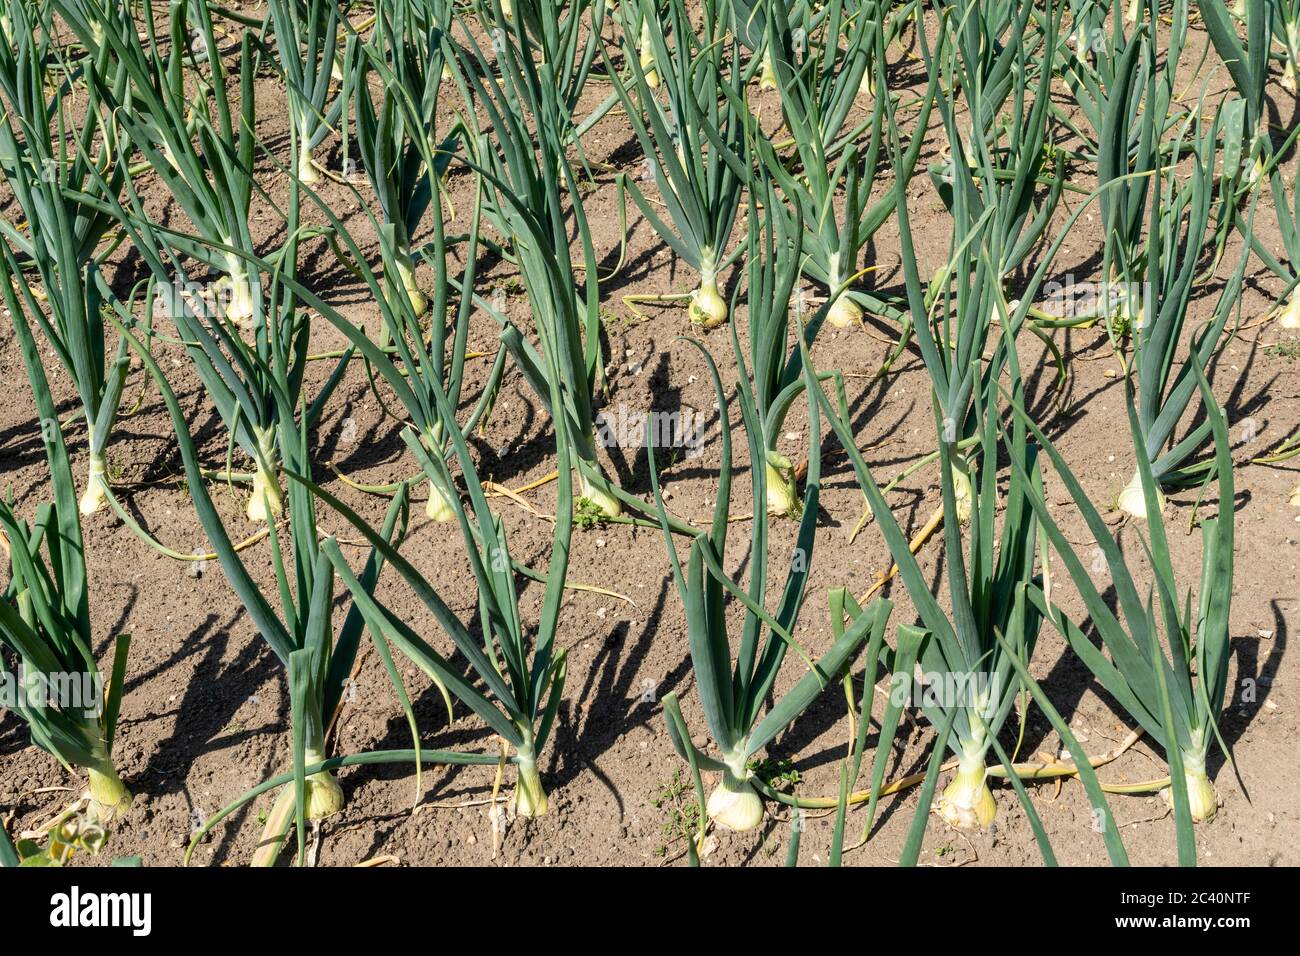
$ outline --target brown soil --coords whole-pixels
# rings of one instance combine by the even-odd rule
[[[319,862],[345,866],[388,854],[405,864],[657,864],[681,859],[685,844],[672,829],[686,775],[667,738],[659,698],[675,691],[698,744],[707,741],[686,646],[684,617],[657,530],[612,525],[575,534],[570,577],[626,596],[568,591],[560,636],[570,664],[564,704],[541,765],[552,812],[535,822],[510,819],[496,853],[488,813],[495,768],[426,768],[419,793],[410,766],[360,767],[340,773],[347,808],[322,826]],[[255,632],[215,562],[200,572],[157,553],[103,512],[86,523],[94,620],[103,655],[113,634],[130,632],[133,642],[116,757],[136,801],[111,838],[111,856],[140,854],[146,864],[177,864],[194,825],[289,763],[287,694],[283,669]],[[1211,769],[1224,806],[1215,822],[1196,829],[1199,858],[1208,864],[1300,864],[1300,806],[1286,795],[1296,773],[1295,664],[1285,654],[1300,575],[1298,512],[1286,504],[1295,469],[1248,464],[1300,425],[1300,394],[1289,386],[1295,360],[1273,349],[1275,330],[1252,322],[1268,310],[1280,283],[1252,261],[1241,315],[1249,328],[1226,346],[1213,370],[1214,390],[1228,411],[1237,462],[1237,574],[1233,596],[1231,700],[1222,723],[1250,797],[1220,759]],[[709,426],[703,455],[674,462],[664,476],[675,512],[698,522],[712,513],[718,462],[718,412],[702,359],[677,336],[693,333],[684,309],[649,309],[643,322],[624,306],[621,296],[684,291],[695,283],[629,204],[628,262],[602,285],[609,410],[701,410]],[[1053,371],[1036,339],[1026,335],[1022,354],[1033,408],[1096,502],[1110,499],[1132,474],[1119,366],[1102,331],[1057,332],[1072,372],[1063,394],[1052,391]],[[883,380],[871,381],[898,330],[870,317],[863,330],[822,332],[813,361],[846,374],[857,437],[881,483],[935,446],[927,379],[917,354],[908,351]],[[189,504],[167,412],[136,363],[127,394],[143,394],[137,411],[120,423],[110,450],[120,497],[152,534],[175,548],[205,550],[205,539]],[[418,470],[355,366],[314,432],[318,479],[376,524],[387,500],[350,490],[328,470],[331,463],[355,481],[379,485]],[[864,590],[891,562],[874,526],[849,543],[863,500],[843,456],[828,457],[809,598],[795,636],[814,654],[830,645],[826,589]],[[515,488],[543,477],[554,467],[549,422],[520,376],[509,370],[498,404],[476,446],[483,477]],[[38,824],[69,801],[82,782],[28,742],[23,724],[0,712],[0,809],[12,832]],[[1090,754],[1110,750],[1131,726],[1047,626],[1031,667]],[[828,691],[768,753],[800,771],[799,795],[834,795],[848,728],[842,694]],[[1041,858],[1011,789],[998,787],[998,826],[983,834],[957,833],[932,816],[922,859],[931,865],[1034,864]],[[338,723],[336,754],[409,746],[407,726],[377,655],[368,652]],[[583,140],[599,185],[584,198],[606,269],[618,260],[620,237],[615,172],[639,167],[640,151],[621,117],[612,115]],[[42,499],[46,471],[27,385],[15,383],[0,413],[2,480],[26,514]],[[418,507],[403,551],[465,620],[476,614],[476,595],[455,527],[432,524]],[[1030,787],[1060,862],[1103,865],[1107,858],[1078,781]],[[1160,796],[1112,797],[1112,806],[1134,864],[1169,864],[1176,860],[1173,820]],[[408,664],[405,673],[426,747],[496,752],[493,737],[461,706],[449,725],[438,691]],[[182,353],[161,343],[154,348],[190,416],[190,428],[212,467],[223,464],[226,436]],[[775,864],[784,861],[789,816],[776,807],[757,832],[715,834],[707,864]],[[373,327],[378,313],[322,242],[306,248],[302,271],[348,318]],[[225,821],[195,852],[198,865],[246,863],[272,798],[267,794]],[[852,865],[896,862],[919,795],[914,788],[883,802],[872,840],[845,858]],[[923,276],[947,254],[947,222],[927,175],[909,190]],[[541,568],[549,557],[550,523],[500,498],[514,556]],[[1188,532],[1195,491],[1170,495],[1171,554],[1183,582],[1199,574],[1200,535]],[[940,500],[932,467],[904,482],[892,496],[896,517],[910,534]],[[892,743],[889,778],[923,771],[935,734],[921,716]],[[386,571],[380,597],[436,646],[450,645],[397,576]],[[1084,216],[1053,271],[1095,279],[1096,216]],[[284,95],[268,75],[259,81],[258,132],[284,162]],[[1164,759],[1145,739],[1100,773],[1104,781],[1139,781],[1163,775]],[[901,291],[896,222],[888,223],[869,251],[873,287]],[[649,496],[645,451],[614,448],[607,463],[625,489]],[[500,263],[486,259],[480,291],[506,288],[510,317],[529,329],[528,307]],[[360,237],[371,235],[353,193],[331,182],[320,193]],[[801,864],[825,862],[833,818],[813,815],[803,838]],[[1028,716],[1021,754],[1060,752],[1056,736],[1035,707]],[[1069,539],[1086,547],[1089,536],[1058,480],[1048,483]],[[24,383],[20,357],[8,321],[0,325],[0,377]],[[731,393],[737,369],[725,331],[704,337]],[[247,528],[240,493],[211,488],[237,540]],[[792,522],[776,522],[771,553],[778,587],[793,537]],[[795,458],[807,448],[806,417],[796,408],[782,449]],[[274,587],[269,548],[264,541],[244,555],[261,584]],[[748,522],[733,524],[729,569],[746,573]],[[943,550],[932,541],[920,560],[945,602]],[[259,242],[272,248],[283,238],[279,220],[265,208],[255,213]],[[478,315],[470,349],[495,352],[496,326]],[[472,207],[472,180],[455,172],[451,195],[460,214]],[[1193,319],[1209,317],[1221,282],[1198,286]],[[341,348],[342,336],[318,319],[312,350]],[[1112,518],[1127,554],[1139,554],[1139,528]],[[76,424],[67,430],[78,476],[84,467],[84,434]],[[538,512],[554,512],[552,484],[524,496]],[[73,410],[70,382],[50,367],[62,412]],[[913,619],[905,591],[894,586],[894,625]],[[521,614],[536,619],[542,588],[523,589]],[[323,529],[351,541],[346,522],[322,508]],[[937,158],[944,134],[934,126],[919,169]],[[261,170],[273,194],[284,193],[283,177],[265,160]],[[489,363],[477,361],[465,392],[472,402]],[[328,376],[332,362],[313,362],[307,394]],[[1276,86],[1273,101],[1288,118],[1297,104]],[[732,511],[751,509],[743,472]],[[338,169],[338,144],[328,142],[317,154]],[[787,688],[800,673],[792,656],[779,683]],[[861,812],[849,816],[850,843],[862,829]],[[1078,600],[1061,588],[1066,611],[1079,613]],[[1272,221],[1262,224],[1266,243],[1277,247]],[[1238,250],[1230,247],[1219,274],[1231,268]],[[1067,193],[1061,221],[1081,198]]]

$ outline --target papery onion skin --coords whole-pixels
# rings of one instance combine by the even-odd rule
[[[996,817],[997,805],[987,785],[985,768],[982,759],[962,761],[953,780],[943,792],[937,806],[940,816],[950,825],[959,829],[987,829]]]
[[[618,499],[599,486],[585,475],[581,475],[581,497],[591,502],[604,516],[612,518],[617,517],[622,513],[622,506]]]
[[[849,296],[841,294],[833,303],[827,315],[827,322],[831,325],[838,328],[848,328],[856,326],[861,323],[863,313],[861,308]]]
[[[456,509],[434,482],[430,481],[427,501],[425,511],[427,517],[436,522],[443,523],[450,521],[456,516]]]
[[[341,788],[333,774],[326,769],[306,777],[305,817],[310,820],[320,820],[339,812],[343,808],[344,800]],[[324,762],[325,757],[321,752],[308,748],[304,756],[304,765],[309,766]]]
[[[89,791],[95,813],[102,821],[109,821],[126,813],[132,803],[133,797],[122,781],[114,768],[108,766],[100,770],[92,768],[88,770],[89,782]]]
[[[1137,519],[1148,520],[1148,514],[1140,474],[1136,473],[1126,487],[1121,490],[1116,499],[1116,508]],[[1159,512],[1163,513],[1165,505],[1165,498],[1157,486],[1156,491],[1156,499]]]
[[[702,283],[699,289],[692,293],[690,304],[688,309],[692,322],[706,329],[712,329],[724,323],[728,316],[727,304],[720,294],[715,283]]]
[[[1276,323],[1283,329],[1290,331],[1300,330],[1300,285],[1289,294],[1286,302],[1279,308],[1276,314]]]
[[[761,824],[764,813],[761,799],[750,783],[740,780],[729,770],[724,772],[723,779],[710,794],[706,807],[708,815],[718,825],[730,830],[741,832],[753,829]]]
[[[768,451],[765,474],[767,507],[770,514],[779,516],[798,517],[802,514],[802,503],[797,492],[797,486],[792,465],[788,459],[773,451]]]

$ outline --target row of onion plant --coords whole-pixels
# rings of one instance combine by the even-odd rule
[[[79,200],[78,193],[115,197],[127,175],[120,159],[117,125],[100,90],[110,91],[109,102],[125,91],[126,72],[104,48],[74,61],[64,55],[53,36],[50,14],[38,20],[39,8],[18,5],[12,12],[13,45],[0,44],[0,89],[6,107],[0,125],[0,168],[25,222],[16,227],[6,218],[0,226],[5,239],[19,254],[18,266],[38,276],[47,310],[32,308],[29,321],[18,309],[11,312],[14,322],[34,321],[75,386],[86,431],[88,474],[80,502],[81,514],[90,515],[104,505],[108,492],[106,449],[122,397],[128,362],[123,343],[113,351],[103,315],[102,242],[116,220],[109,213]],[[77,104],[76,88],[86,89],[87,99]]]

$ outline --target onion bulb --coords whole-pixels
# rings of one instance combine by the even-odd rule
[[[708,817],[720,826],[733,831],[745,831],[757,827],[763,819],[763,806],[760,798],[749,782],[738,779],[729,769],[724,771],[722,780],[710,794],[706,806]]]
[[[1145,498],[1140,474],[1135,472],[1134,476],[1116,498],[1116,508],[1136,518],[1146,520],[1148,516]],[[1162,514],[1165,504],[1165,499],[1157,485],[1156,492],[1157,508]]]
[[[1300,330],[1300,284],[1289,295],[1286,301],[1278,310],[1276,314],[1276,321],[1281,328],[1290,331]]]
[[[1288,500],[1289,505],[1293,507],[1300,507],[1300,484],[1297,484],[1290,493]]]
[[[89,458],[87,485],[79,503],[80,515],[89,516],[99,510],[107,501],[106,461],[103,455],[92,451]],[[92,426],[89,432],[89,442],[94,443],[94,430]]]
[[[528,818],[540,816],[547,812],[549,804],[548,797],[542,785],[534,757],[530,754],[521,751],[518,757],[517,770],[518,776],[515,793],[515,810],[518,815]]]
[[[768,512],[773,515],[799,517],[802,511],[802,503],[797,493],[797,485],[792,464],[787,458],[774,451],[768,451],[766,455],[766,497]]]
[[[256,465],[251,494],[246,510],[249,521],[268,522],[283,511],[283,498],[275,471],[276,452],[272,433],[268,431],[258,436],[260,454]]]
[[[310,820],[319,820],[339,812],[343,806],[344,800],[342,790],[333,774],[326,769],[306,777],[305,817]],[[323,762],[325,758],[319,751],[308,748],[304,756],[304,765],[309,766]]]
[[[838,328],[846,328],[853,327],[861,323],[863,313],[860,307],[846,294],[841,294],[834,302],[827,316],[827,322],[831,325]]]
[[[727,304],[720,294],[714,280],[702,280],[699,288],[691,293],[689,312],[692,322],[706,329],[712,329],[724,323],[728,316]]]
[[[859,86],[859,95],[863,96],[869,99],[874,99],[875,95],[875,78],[872,70],[868,67],[863,73]]]
[[[972,483],[969,466],[959,458],[954,458],[951,468],[951,475],[954,487],[954,494],[957,516],[959,524],[964,524],[969,521],[973,506],[973,494]]]
[[[1210,823],[1217,814],[1218,802],[1214,788],[1206,773],[1204,757],[1183,752],[1182,757],[1185,781],[1191,817],[1195,823]],[[1172,805],[1172,790],[1167,788],[1164,792],[1165,799]]]
[[[132,796],[123,783],[113,767],[109,765],[102,770],[89,769],[89,792],[92,803],[92,808],[102,821],[109,821],[124,814],[132,803]]]
[[[584,473],[581,477],[581,496],[589,501],[606,517],[618,517],[622,511],[621,504],[617,498],[591,480]]]
[[[959,829],[986,829],[993,821],[996,815],[996,803],[986,783],[986,772],[982,757],[971,759],[963,757],[960,761],[957,774],[942,794],[937,808],[942,818],[950,825]]]
[[[441,523],[452,520],[456,513],[454,506],[447,498],[436,483],[430,480],[428,498],[426,505],[426,516],[432,520]]]
[[[772,89],[774,90],[778,88],[777,78],[773,62],[770,51],[764,53],[759,83],[760,90]]]
[[[298,170],[298,180],[305,185],[314,185],[320,182],[323,178],[312,157],[311,147],[305,141],[299,155]]]

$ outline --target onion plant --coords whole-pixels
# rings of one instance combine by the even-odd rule
[[[1090,322],[1103,315],[1114,330],[1126,335],[1143,322],[1140,298],[1126,294],[1133,290],[1120,288],[1120,274],[1141,277],[1147,253],[1144,215],[1154,183],[1164,166],[1178,160],[1164,135],[1180,121],[1172,112],[1178,63],[1186,35],[1186,0],[1177,0],[1170,35],[1157,43],[1154,24],[1141,18],[1126,36],[1121,18],[1114,18],[1112,33],[1108,37],[1098,23],[1089,28],[1085,35],[1077,37],[1073,53],[1067,58],[1066,73],[1075,94],[1075,100],[1092,129],[1094,159],[1097,164],[1100,212],[1104,234],[1103,267],[1106,283],[1096,309],[1074,319]]]
[[[1060,40],[1056,54],[1060,70],[1072,90],[1074,103],[1087,126],[1077,123],[1067,109],[1057,109],[1057,117],[1084,141],[1086,158],[1096,161],[1105,147],[1106,135],[1126,137],[1130,149],[1138,149],[1147,133],[1147,120],[1139,105],[1152,75],[1157,79],[1160,97],[1153,109],[1158,116],[1165,118],[1174,94],[1178,67],[1187,36],[1188,0],[1175,0],[1171,8],[1169,35],[1160,37],[1160,62],[1154,61],[1151,55],[1153,29],[1148,18],[1140,16],[1129,31],[1122,18],[1111,18],[1107,24],[1107,5],[1096,0],[1072,0],[1070,29]]]
[[[1274,33],[1282,47],[1283,73],[1281,82],[1284,88],[1294,95],[1297,91],[1297,66],[1300,62],[1300,4],[1293,0],[1271,0],[1273,11],[1271,20]]]
[[[1226,107],[1219,108],[1210,122],[1190,117],[1174,138],[1174,152],[1179,154],[1184,136],[1190,140],[1191,170],[1184,181],[1168,166],[1156,170],[1147,234],[1147,246],[1139,281],[1127,265],[1122,270],[1127,288],[1142,290],[1144,320],[1134,334],[1134,365],[1138,394],[1138,414],[1146,450],[1130,483],[1117,495],[1117,507],[1138,518],[1149,517],[1141,472],[1148,467],[1159,486],[1183,483],[1205,471],[1205,464],[1185,467],[1184,463],[1200,449],[1210,434],[1211,422],[1205,420],[1170,448],[1166,448],[1196,390],[1197,376],[1203,374],[1218,352],[1222,333],[1239,302],[1249,249],[1244,250],[1241,260],[1222,290],[1212,322],[1192,339],[1180,363],[1184,327],[1216,194],[1218,143],[1223,138]],[[1156,501],[1163,509],[1163,494],[1157,492]]]
[[[19,284],[22,306],[10,310],[15,326],[33,321],[74,384],[87,431],[88,473],[79,508],[84,516],[100,509],[108,495],[106,449],[118,410],[129,363],[123,343],[111,354],[102,311],[104,282],[95,259],[98,246],[114,219],[77,195],[115,196],[123,181],[122,165],[117,161],[115,124],[102,112],[99,89],[123,90],[125,75],[103,51],[81,61],[74,69],[90,78],[84,119],[75,119],[72,81],[47,72],[57,61],[47,29],[30,18],[35,11],[21,5],[13,10],[16,47],[0,45],[0,88],[6,108],[0,126],[0,167],[25,221],[17,225],[0,218],[3,241],[21,255],[21,265],[33,268],[44,290],[40,300],[25,281]]]
[[[337,0],[269,0],[269,11],[275,39],[279,66],[284,75],[289,107],[295,173],[302,183],[314,185],[322,179],[321,173],[311,153],[334,127],[342,111],[343,99],[331,95],[334,73],[339,65],[340,7]]]
[[[278,530],[269,536],[276,585],[265,593],[253,577],[251,560],[238,553],[210,496],[185,416],[172,388],[145,344],[122,324],[120,328],[158,386],[176,434],[195,512],[229,583],[257,631],[286,670],[290,700],[295,786],[285,788],[266,822],[265,841],[253,862],[271,864],[295,817],[301,837],[304,822],[319,820],[338,812],[345,802],[342,790],[330,770],[306,774],[304,769],[326,759],[328,728],[354,666],[365,621],[354,604],[335,633],[334,566],[323,548],[314,495],[298,481],[289,485],[289,554],[280,543]],[[287,469],[296,475],[309,473],[311,462],[305,408],[299,416],[283,416],[276,423],[276,443]],[[406,521],[406,496],[398,495],[390,508],[380,537],[386,542],[403,533]],[[415,735],[412,709],[386,645],[376,644]],[[383,556],[372,550],[361,577],[350,580],[363,591],[373,589],[383,565]]]
[[[1041,431],[1018,406],[1017,417],[1035,434],[1090,530],[1105,561],[1118,609],[1113,609],[1037,489],[1029,500],[1081,599],[1091,626],[1087,630],[1067,616],[1044,587],[1032,586],[1027,591],[1036,609],[1055,626],[1102,686],[1166,754],[1181,863],[1195,863],[1194,823],[1213,819],[1218,804],[1206,767],[1215,742],[1230,761],[1230,751],[1217,726],[1226,693],[1230,649],[1229,615],[1232,595],[1235,502],[1233,468],[1225,419],[1199,367],[1191,366],[1214,438],[1219,514],[1200,520],[1202,551],[1200,582],[1194,610],[1191,589],[1179,600],[1178,580],[1170,558],[1164,520],[1156,512],[1160,486],[1140,452],[1146,443],[1130,380],[1126,380],[1128,415],[1133,444],[1137,451],[1142,492],[1153,515],[1141,544],[1152,577],[1144,600],[1138,588],[1136,572],[1066,462]],[[1100,649],[1089,632],[1094,629],[1101,639]]]
[[[1247,39],[1243,45],[1226,5],[1212,0],[1197,0],[1197,5],[1210,40],[1222,60],[1237,91],[1245,102],[1243,132],[1247,144],[1246,159],[1250,181],[1254,181],[1262,171],[1272,149],[1266,128],[1267,118],[1266,88],[1268,79],[1274,0],[1242,0]]]
[[[96,641],[90,616],[85,552],[74,480],[36,338],[25,323],[16,322],[17,339],[32,390],[46,456],[52,500],[41,504],[30,524],[15,513],[13,501],[0,501],[0,539],[8,558],[11,579],[0,600],[0,648],[16,655],[19,667],[13,672],[5,655],[0,653],[0,676],[19,692],[13,710],[29,727],[33,743],[52,754],[66,768],[87,770],[93,811],[106,820],[125,812],[132,800],[115,767],[112,756],[130,638],[124,634],[114,636],[113,662],[106,686],[94,656]],[[0,242],[0,282],[6,307],[17,316],[21,307],[13,287],[18,262],[8,246]]]
[[[994,350],[992,362],[982,363],[1007,282],[1024,264],[1031,250],[1042,240],[1061,193],[1065,173],[1060,158],[1044,193],[1037,185],[1047,145],[1051,70],[1041,70],[1032,89],[1028,86],[1031,58],[1025,31],[1031,5],[1026,5],[1007,24],[1005,43],[999,43],[982,7],[973,6],[944,11],[940,42],[933,56],[922,34],[923,53],[932,76],[943,72],[949,92],[937,98],[952,152],[946,165],[930,171],[953,221],[948,263],[938,270],[927,291],[919,276],[905,194],[906,182],[901,176],[895,183],[903,271],[916,340],[936,394],[946,441],[957,442],[978,431],[974,400],[988,406],[990,385],[1001,373],[1055,248],[1038,267]],[[954,451],[948,456],[958,504],[956,516],[964,522],[972,494],[965,453]],[[1053,50],[1060,9],[1050,5],[1044,16],[1042,49]],[[901,156],[896,125],[890,120],[891,155]],[[957,87],[965,101],[966,132],[960,130]],[[1005,100],[1007,119],[998,118]]]
[[[765,497],[755,499],[756,512],[761,499],[772,514],[800,517],[801,509],[793,463],[776,448],[789,408],[805,384],[798,346],[789,346],[791,294],[800,274],[802,232],[791,210],[779,201],[770,179],[756,178],[751,181],[746,252],[748,276],[747,293],[749,362],[747,366],[733,329],[733,341],[742,381],[755,414],[751,438],[759,446],[764,467]],[[761,196],[762,215],[757,207]]]
[[[404,414],[399,416],[384,402],[388,414],[406,420],[415,431],[428,455],[444,458],[448,453],[447,420],[440,415],[435,395],[442,391],[455,408],[462,401],[470,321],[476,300],[473,294],[480,246],[480,220],[475,216],[461,251],[466,265],[457,284],[447,274],[450,244],[440,205],[432,218],[432,239],[424,253],[430,262],[440,264],[439,279],[433,290],[431,315],[439,320],[421,322],[409,298],[390,298],[379,295],[379,281],[364,263],[358,271],[376,295],[386,348],[375,346],[364,330],[311,296],[319,312],[351,341],[351,349],[361,352],[370,370],[384,380]],[[508,349],[499,349],[473,409],[457,430],[467,437],[487,416],[504,372]],[[429,482],[426,515],[437,522],[450,521],[456,512],[456,494],[437,469],[424,468]],[[377,232],[385,274],[401,259],[402,251],[374,216],[369,217]],[[354,260],[361,264],[363,250],[342,223],[326,210],[332,228]],[[436,177],[432,183],[436,200],[442,185]],[[517,346],[531,356],[536,354],[521,341]],[[426,144],[429,164],[436,160]]]
[[[374,597],[349,566],[332,537],[321,545],[350,591],[377,643],[392,642],[418,667],[472,711],[515,750],[513,761],[518,774],[514,800],[515,811],[526,818],[545,814],[549,804],[537,763],[551,732],[562,696],[566,670],[565,652],[556,643],[573,523],[573,490],[565,416],[556,417],[558,472],[557,510],[540,616],[534,628],[524,624],[515,575],[519,566],[512,560],[504,524],[490,509],[469,448],[457,424],[454,408],[438,383],[431,382],[429,391],[441,416],[465,485],[469,505],[453,507],[477,588],[480,635],[476,635],[447,605],[424,575],[350,508],[321,488],[312,490],[342,515],[394,566],[482,683],[482,689],[464,675],[463,669],[433,647],[408,623]],[[453,475],[441,454],[431,455],[415,430],[405,429],[401,437],[443,488],[454,489]],[[558,369],[550,369],[551,407],[560,406]]]
[[[1280,301],[1269,313],[1269,317],[1276,321],[1278,327],[1290,334],[1300,330],[1300,193],[1293,173],[1289,180],[1283,173],[1282,162],[1300,136],[1300,127],[1297,127],[1273,154],[1266,167],[1272,206],[1277,225],[1281,256],[1275,254],[1278,250],[1265,244],[1253,229],[1241,229],[1254,252],[1268,269],[1280,277],[1286,284]]]
[[[428,302],[416,281],[412,247],[413,238],[434,197],[433,180],[447,169],[452,142],[441,144],[436,167],[425,164],[436,119],[439,90],[448,59],[443,39],[452,19],[451,0],[402,0],[377,7],[374,33],[363,52],[354,44],[353,66],[349,68],[356,120],[355,136],[367,175],[382,213],[382,230],[397,252],[394,277],[384,274],[390,298],[400,288],[419,316],[427,310]],[[376,108],[371,82],[377,60],[386,68],[379,80],[379,104]],[[416,111],[405,109],[401,100],[407,96],[415,100]]]
[[[209,0],[171,0],[168,7],[170,28],[166,43],[158,34],[155,0],[141,0],[141,25],[122,9],[50,0],[82,41],[93,49],[105,45],[126,71],[130,82],[124,98],[100,91],[126,136],[192,223],[197,237],[173,234],[171,240],[177,251],[224,273],[220,281],[223,311],[232,321],[249,326],[261,309],[261,282],[244,255],[253,250],[249,213],[253,188],[254,126],[255,120],[253,35],[244,30],[240,48],[238,82],[232,82],[220,58]]]
[[[12,43],[0,44],[0,92],[7,110],[0,128],[0,170],[10,185],[26,223],[16,224],[0,218],[0,231],[22,254],[24,267],[36,259],[35,245],[43,245],[49,258],[59,262],[69,240],[74,253],[69,260],[79,267],[94,258],[114,222],[111,216],[82,205],[65,195],[65,191],[93,188],[91,165],[109,175],[108,189],[120,188],[112,162],[119,147],[117,127],[98,92],[107,87],[119,98],[125,90],[126,73],[105,48],[80,59],[69,60],[64,49],[60,47],[48,9],[19,4],[11,12]]]
[[[527,293],[544,363],[511,325],[502,337],[517,364],[554,419],[569,418],[557,435],[571,445],[567,458],[579,472],[582,496],[607,517],[620,514],[623,500],[636,507],[645,505],[608,481],[597,459],[593,399],[602,371],[598,264],[577,178],[565,152],[566,130],[570,119],[559,97],[551,62],[535,60],[519,15],[513,21],[497,20],[494,44],[499,80],[495,80],[483,50],[470,29],[463,25],[455,47],[470,100],[486,114],[493,136],[476,135],[470,163],[483,177],[485,192],[482,210],[491,225],[506,237]],[[569,225],[575,230],[581,247],[583,280],[579,285],[569,253]],[[553,370],[559,377],[561,404],[552,404],[552,386],[544,378]],[[570,217],[561,202],[561,190],[568,192]]]
[[[856,445],[847,415],[837,414],[821,389],[816,389],[816,400],[825,410],[840,443],[848,453],[858,481],[878,519],[881,533],[928,637],[918,656],[921,670],[938,679],[921,693],[921,707],[936,728],[945,727],[944,738],[959,762],[956,775],[940,797],[938,809],[945,821],[958,828],[988,827],[996,815],[996,804],[986,782],[986,754],[993,749],[1005,767],[1011,763],[997,738],[1022,688],[1011,657],[1030,661],[1041,623],[1039,613],[1024,600],[1024,588],[1034,580],[1038,530],[1030,500],[1043,488],[1034,447],[1027,442],[1025,426],[1017,421],[1006,441],[999,438],[999,406],[976,390],[974,403],[981,467],[968,500],[962,501],[953,460],[959,453],[954,433],[945,426],[941,394],[936,389],[933,404],[941,460],[946,574],[952,611],[946,611],[932,593],[926,577]],[[1018,463],[1002,491],[997,472],[999,453]],[[1020,393],[1018,361],[1012,349],[1006,363],[1016,395]],[[996,306],[1006,334],[1008,315],[1001,299]],[[969,531],[964,537],[961,523],[968,517]],[[999,512],[1003,518],[1000,533],[994,520]],[[917,812],[928,813],[928,799]],[[926,323],[918,316],[918,329]]]
[[[613,84],[653,173],[668,222],[658,214],[635,181],[627,180],[626,187],[647,221],[667,244],[699,275],[699,287],[690,294],[690,314],[694,322],[710,329],[727,320],[727,306],[718,289],[718,270],[725,258],[743,189],[745,123],[744,90],[738,43],[719,32],[724,23],[713,0],[704,2],[699,32],[693,26],[683,0],[669,0],[665,17],[673,42],[670,47],[662,29],[646,30],[646,23],[661,23],[657,0],[626,3],[621,10],[624,52],[632,76],[627,84],[609,69]],[[638,60],[649,56],[653,69]]]
[[[522,49],[534,50],[552,83],[559,115],[567,121],[557,129],[566,143],[581,151],[579,132],[605,113],[617,100],[612,92],[580,125],[577,121],[577,111],[605,42],[604,32],[608,0],[472,0],[470,7],[476,12],[481,27],[490,36],[494,49],[514,40]]]
[[[310,322],[294,293],[299,224],[299,186],[291,184],[287,242],[275,263],[265,262],[244,249],[227,249],[251,275],[264,266],[274,270],[274,279],[265,296],[258,287],[249,329],[241,329],[208,288],[190,280],[176,251],[177,247],[201,248],[206,240],[153,223],[134,184],[127,184],[125,200],[112,207],[151,276],[155,310],[167,314],[234,446],[238,445],[253,463],[252,490],[245,512],[250,521],[271,521],[283,510],[283,495],[277,475],[284,451],[280,443],[283,425],[293,432],[295,417],[300,409],[310,338]],[[346,356],[305,414],[312,422],[340,379]],[[114,307],[128,323],[133,318],[114,300]]]
[[[884,302],[851,288],[859,276],[859,256],[893,212],[897,192],[890,189],[873,202],[871,192],[881,171],[887,123],[896,121],[896,112],[886,109],[890,94],[884,79],[884,36],[882,24],[860,11],[855,18],[846,18],[843,0],[832,0],[825,10],[824,42],[810,45],[805,37],[796,43],[783,3],[767,3],[767,40],[781,93],[782,111],[794,144],[798,171],[791,171],[770,141],[759,135],[755,140],[756,152],[804,223],[804,272],[827,289],[832,304],[825,320],[835,327],[848,327],[862,320],[862,303],[884,312]],[[879,77],[865,148],[844,134],[844,125],[870,63]],[[892,174],[901,182],[909,182],[925,140],[923,136],[934,100],[938,74],[933,73],[920,103],[915,130],[906,152],[899,156]],[[848,35],[848,50],[842,53],[837,45],[842,23]]]
[[[672,694],[664,702],[670,738],[676,750],[694,769],[721,773],[721,779],[707,799],[707,816],[731,830],[749,830],[762,823],[763,807],[750,761],[799,718],[821,691],[838,680],[869,633],[883,629],[889,605],[879,603],[858,616],[815,663],[800,647],[798,651],[808,670],[764,713],[789,647],[797,645],[791,633],[803,605],[813,554],[820,489],[820,429],[818,408],[810,405],[809,467],[799,530],[776,612],[766,611],[770,554],[767,518],[762,508],[755,507],[749,552],[750,580],[746,589],[724,570],[733,478],[731,431],[727,402],[718,371],[707,351],[698,342],[713,380],[723,428],[719,482],[711,527],[693,537],[684,568],[667,517],[651,446],[651,476],[673,576],[686,613],[688,642],[700,702],[718,757],[709,756],[694,745]],[[754,502],[766,500],[764,454],[758,431],[759,418],[749,387],[742,376],[738,397],[748,437]],[[744,622],[734,656],[726,611],[727,594],[744,604]]]
[[[732,342],[740,374],[740,386],[755,415],[750,436],[762,453],[766,507],[769,514],[798,518],[802,513],[794,463],[777,449],[789,410],[805,387],[801,347],[791,343],[791,311],[804,316],[806,306],[802,299],[791,295],[799,278],[804,232],[798,220],[798,211],[782,203],[771,178],[758,172],[750,182],[746,245],[747,361],[736,328],[732,326]],[[810,325],[801,332],[811,341],[813,328],[833,305],[805,315]],[[836,371],[818,377],[834,379],[843,397],[842,379]]]

